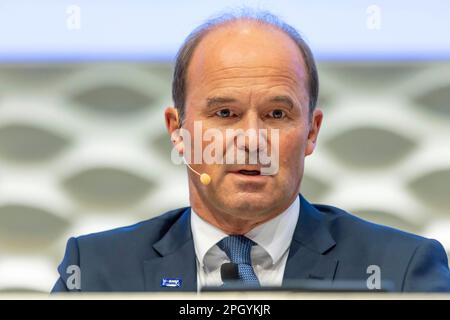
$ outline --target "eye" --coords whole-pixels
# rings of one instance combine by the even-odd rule
[[[235,115],[230,109],[225,108],[220,110],[215,113],[216,115],[222,118],[227,118],[232,116]]]
[[[286,115],[284,111],[280,109],[275,109],[269,113],[269,116],[275,119],[281,119],[285,117]]]

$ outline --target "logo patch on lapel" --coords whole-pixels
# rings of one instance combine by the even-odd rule
[[[182,283],[182,279],[178,278],[163,278],[161,281],[161,287],[170,287],[174,288],[181,287]]]

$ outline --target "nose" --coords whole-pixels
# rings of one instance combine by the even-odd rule
[[[239,132],[240,134],[235,137],[235,144],[239,150],[242,150],[249,154],[256,154],[260,152],[264,151],[267,146],[267,133],[265,129],[264,123],[256,112],[249,112],[242,120],[240,128],[243,130]],[[243,136],[240,141],[238,137],[241,135],[245,135]]]

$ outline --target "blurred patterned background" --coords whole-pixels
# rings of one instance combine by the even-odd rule
[[[321,86],[319,104],[325,113],[316,151],[307,160],[301,191],[310,201],[338,206],[363,218],[439,240],[450,254],[450,43],[448,39],[450,2],[410,0],[356,0],[336,1],[278,0],[181,1],[159,2],[154,1],[62,0],[58,1],[0,0],[0,292],[49,292],[57,278],[57,267],[63,256],[66,241],[70,237],[132,224],[158,215],[168,210],[189,204],[186,167],[174,165],[170,159],[171,144],[164,125],[163,109],[171,104],[171,85],[174,54],[189,31],[215,12],[243,4],[270,10],[298,28],[311,46],[318,61]]]
[[[172,64],[137,63],[92,64],[4,65],[0,67],[0,246],[0,288],[4,291],[49,291],[57,277],[56,268],[62,257],[68,237],[99,231],[130,224],[155,216],[175,207],[188,205],[186,168],[172,164],[170,157],[171,144],[164,126],[163,109],[171,103],[170,92]],[[324,121],[316,152],[308,158],[301,192],[312,201],[339,206],[363,218],[440,240],[450,252],[450,147],[450,64],[436,63],[320,63],[321,93],[320,104],[324,111]]]

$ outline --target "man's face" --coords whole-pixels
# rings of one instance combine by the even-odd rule
[[[262,219],[275,211],[285,210],[298,193],[304,166],[304,157],[312,152],[321,120],[321,112],[317,110],[313,118],[313,124],[309,123],[307,82],[308,78],[302,56],[297,46],[289,37],[278,30],[250,22],[241,21],[212,31],[201,41],[194,53],[188,69],[184,127],[194,136],[194,122],[201,121],[203,132],[212,128],[220,130],[225,138],[225,129],[257,130],[266,129],[269,152],[277,145],[279,151],[278,172],[273,175],[265,175],[251,176],[239,173],[240,169],[260,169],[261,165],[255,164],[199,164],[191,165],[196,171],[209,174],[213,181],[207,186],[201,184],[197,176],[190,173],[190,187],[204,205],[213,210],[249,220]],[[279,134],[278,142],[271,138],[272,129],[277,129]],[[224,159],[230,147],[224,138]],[[211,142],[203,141],[203,150]],[[194,154],[194,142],[191,142],[191,154]],[[237,147],[233,141],[230,146]]]

